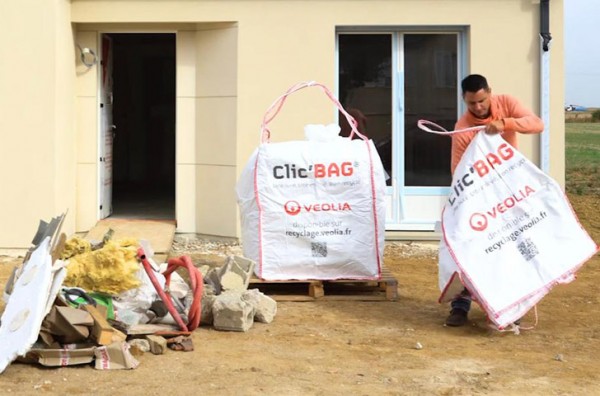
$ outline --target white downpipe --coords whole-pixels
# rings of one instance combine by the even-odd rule
[[[543,50],[544,38],[541,38],[541,50],[540,61],[541,69],[540,94],[541,106],[540,104],[541,118],[544,123],[544,130],[540,137],[540,165],[542,170],[547,174],[549,173],[550,163],[550,50]]]
[[[541,118],[544,123],[544,130],[540,137],[540,164],[541,170],[548,174],[550,169],[550,45],[552,38],[550,32],[550,23],[549,6],[550,0],[541,0],[540,3],[540,106]]]

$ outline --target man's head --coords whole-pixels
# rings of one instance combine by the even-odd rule
[[[491,89],[488,84],[486,78],[477,74],[473,74],[464,78],[461,83],[463,99],[469,111],[478,118],[483,119],[487,118],[489,116],[491,103],[490,99],[491,95]]]

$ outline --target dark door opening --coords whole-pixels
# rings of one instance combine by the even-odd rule
[[[108,34],[113,42],[113,120],[115,127],[113,145],[113,170],[112,217],[156,219],[175,219],[175,83],[176,53],[175,34]]]

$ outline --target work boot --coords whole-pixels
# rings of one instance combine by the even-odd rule
[[[468,317],[468,312],[461,309],[459,309],[455,308],[451,310],[450,314],[447,318],[445,324],[448,326],[457,327],[465,325],[467,321]]]

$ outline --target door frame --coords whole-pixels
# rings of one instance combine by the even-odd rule
[[[123,28],[115,29],[109,28],[105,29],[101,28],[97,30],[97,47],[100,53],[98,57],[97,72],[97,109],[99,110],[97,114],[97,151],[96,159],[97,163],[97,183],[98,189],[97,193],[96,214],[97,219],[102,219],[103,217],[101,206],[103,194],[103,188],[101,176],[103,163],[101,162],[102,146],[102,113],[100,110],[100,105],[102,102],[102,67],[101,63],[102,59],[102,40],[104,35],[111,34],[173,34],[175,37],[175,77],[175,92],[177,89],[177,30],[171,29],[142,29],[142,30]],[[175,166],[175,203],[177,199],[177,166]],[[178,113],[177,102],[177,91],[175,94],[175,112]],[[175,139],[177,139],[177,125],[174,125],[175,129]],[[177,164],[177,150],[175,153],[175,164]],[[177,219],[177,211],[175,206],[175,219]],[[113,161],[113,174],[114,172],[114,159]],[[114,150],[114,142],[113,144],[113,152]],[[112,197],[111,199],[111,207],[112,205]]]
[[[105,149],[108,145],[107,140],[109,125],[114,125],[113,114],[113,97],[114,84],[112,80],[114,62],[113,61],[113,46],[112,39],[104,34],[99,34],[98,41],[99,56],[98,69],[98,142],[97,148],[98,200],[98,218],[103,219],[109,217],[112,213],[112,205],[113,173],[114,169],[113,152],[114,143],[112,137],[110,139],[110,150]],[[103,63],[105,54],[104,45],[106,39],[109,45],[108,54],[108,61],[111,66],[106,66],[107,75],[106,77],[110,82],[110,92],[105,92],[104,79],[105,68]],[[105,182],[108,171],[110,174],[109,178],[110,182],[109,187]],[[107,167],[107,155],[110,155],[110,168]],[[108,105],[110,110],[105,109]]]

